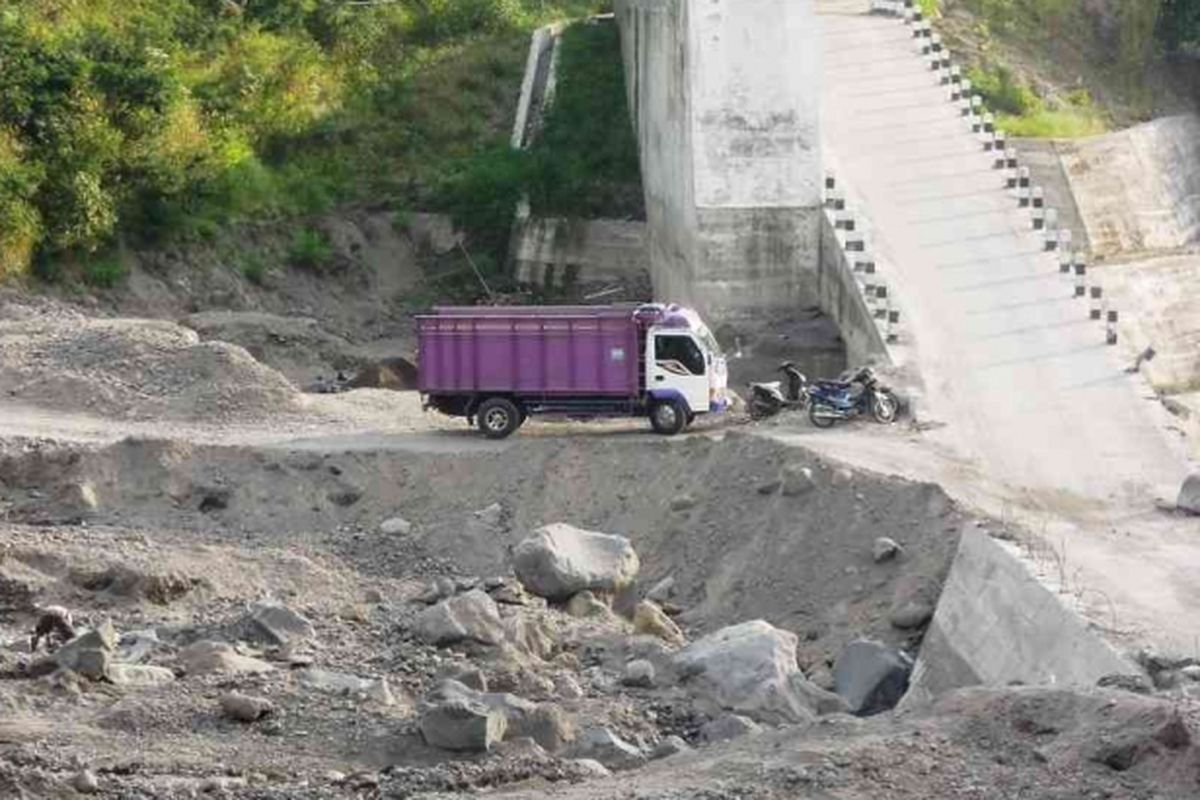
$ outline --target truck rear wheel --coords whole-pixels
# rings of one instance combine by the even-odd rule
[[[478,408],[475,415],[481,432],[490,439],[502,439],[507,437],[517,430],[523,421],[521,411],[513,401],[502,397],[493,397],[483,401]]]
[[[682,431],[687,423],[687,412],[678,400],[664,400],[656,402],[651,406],[649,415],[652,427],[657,433],[665,435],[675,435]]]

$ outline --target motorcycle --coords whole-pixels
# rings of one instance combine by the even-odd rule
[[[785,393],[782,381],[749,383],[750,399],[748,406],[751,419],[763,419],[777,414],[785,410],[797,409],[802,410],[808,406],[808,379],[792,362],[785,362],[777,369],[786,376],[788,386]]]
[[[882,384],[870,367],[862,367],[848,374],[848,379],[834,381],[822,380],[809,389],[809,418],[816,427],[827,428],[839,421],[844,421],[868,414],[881,424],[889,424],[895,420],[899,406],[898,398],[888,387]]]

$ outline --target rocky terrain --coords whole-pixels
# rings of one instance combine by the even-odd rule
[[[1146,659],[1148,674],[1081,691],[1025,685],[961,690],[926,706],[895,711],[963,530],[1009,535],[1007,527],[959,506],[936,485],[882,477],[768,438],[736,418],[671,441],[653,437],[638,423],[537,422],[500,448],[484,444],[459,424],[422,415],[412,394],[371,389],[314,398],[242,346],[219,342],[229,320],[212,314],[177,323],[93,317],[54,302],[22,297],[0,324],[0,796],[25,798],[398,798],[472,795],[665,798],[1194,797],[1200,782],[1200,751],[1191,741],[1200,719],[1200,666],[1192,659]],[[301,320],[268,321],[318,349],[323,336]]]

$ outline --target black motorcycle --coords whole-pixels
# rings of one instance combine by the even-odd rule
[[[834,381],[820,380],[808,390],[810,419],[815,426],[826,429],[839,421],[846,421],[862,415],[871,415],[878,423],[887,424],[895,420],[899,407],[898,399],[891,389],[881,383],[870,367],[862,367],[848,374],[848,379]]]
[[[785,375],[787,389],[783,388],[783,381],[749,383],[750,397],[748,406],[751,419],[763,419],[777,414],[785,410],[802,410],[808,406],[808,379],[792,362],[785,362],[777,369]]]

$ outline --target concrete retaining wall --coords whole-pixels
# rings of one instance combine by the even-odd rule
[[[584,220],[553,218],[527,218],[518,223],[512,251],[516,277],[522,283],[550,286],[588,283],[641,281],[648,272],[649,265],[646,243],[646,226],[643,222],[615,220]]]
[[[819,258],[821,173],[817,119],[818,31],[810,0],[617,0],[614,11],[621,30],[627,89],[639,147],[646,198],[651,272],[657,298],[695,305],[714,323],[755,323],[762,315],[816,305],[815,278]]]
[[[1069,143],[1051,140],[1015,139],[1010,141],[1019,155],[1019,164],[1029,168],[1033,185],[1043,188],[1045,205],[1058,211],[1058,228],[1070,230],[1075,249],[1087,251],[1090,247],[1087,228],[1081,216],[1062,158],[1062,150],[1072,148]]]
[[[1104,257],[1149,250],[1169,250],[1200,243],[1200,116],[1188,115],[1161,119],[1116,133],[1060,144],[1059,152],[1094,253]]]
[[[965,531],[935,614],[925,637],[909,690],[901,704],[907,708],[943,692],[972,685],[1003,685],[1018,681],[1030,684],[1091,686],[1106,674],[1137,674],[1141,671],[1086,627],[1082,619],[1066,607],[1009,550],[980,531]]]
[[[845,343],[848,364],[892,363],[887,346],[855,280],[853,267],[839,241],[833,223],[822,213],[821,225],[820,256],[816,285],[820,307],[836,324]]]

